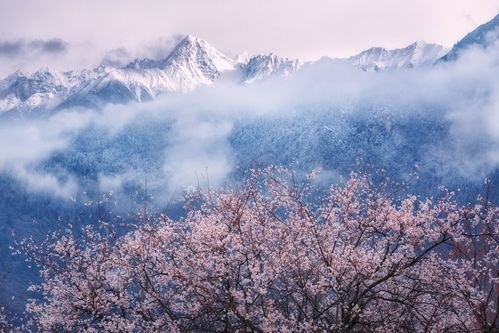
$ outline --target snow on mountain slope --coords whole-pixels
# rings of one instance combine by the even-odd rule
[[[279,57],[272,53],[268,55],[258,55],[250,58],[247,63],[241,65],[242,75],[242,81],[245,83],[251,83],[262,79],[266,77],[275,76],[286,76],[300,68],[303,64],[298,60]]]
[[[481,25],[471,32],[469,33],[457,43],[454,46],[450,51],[450,52],[443,57],[442,60],[446,61],[458,59],[460,53],[469,48],[475,46],[485,48],[489,45],[495,41],[499,40],[499,14],[491,20]]]
[[[436,61],[444,55],[448,51],[441,45],[427,43],[423,41],[418,41],[404,48],[390,50],[380,47],[374,47],[360,53],[347,59],[346,60],[353,65],[365,71],[391,70],[405,68],[410,68],[433,64]]]
[[[97,106],[103,103],[125,103],[129,101],[141,101],[153,99],[160,93],[169,92],[185,92],[190,91],[201,85],[209,85],[224,71],[234,69],[233,61],[205,41],[194,36],[188,35],[180,42],[167,58],[161,60],[143,59],[138,59],[121,68],[107,70],[105,75],[82,87],[79,91],[66,101],[64,105],[86,105]]]
[[[26,110],[31,110],[46,107],[53,106],[66,97],[71,89],[80,84],[80,77],[84,74],[72,72],[62,73],[47,68],[38,71],[32,74],[22,71],[18,71],[8,77],[0,82],[0,112],[8,111],[13,109]]]
[[[94,79],[83,82],[61,105],[61,107],[74,106],[84,106],[95,107],[107,103],[125,103],[131,101],[143,101],[153,98],[155,94],[154,87],[151,83],[160,79],[154,78],[151,72],[157,72],[157,76],[161,77],[165,74],[160,70],[155,70],[149,69],[145,70],[105,68],[102,73],[99,73]]]

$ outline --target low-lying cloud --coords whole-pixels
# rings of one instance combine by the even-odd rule
[[[39,39],[16,38],[18,39],[0,39],[0,79],[8,75],[17,70],[24,70],[33,71],[43,67],[49,67],[53,65],[57,68],[63,63],[67,63],[71,49],[70,44],[66,41],[59,38]]]
[[[78,187],[75,179],[63,170],[57,175],[44,171],[41,165],[51,155],[66,148],[75,134],[89,124],[93,115],[75,112],[62,112],[47,119],[41,119],[24,122],[8,123],[0,123],[0,171],[12,175],[29,189],[48,193],[68,198],[76,193]]]
[[[0,40],[0,57],[16,57],[29,58],[42,55],[43,54],[51,54],[64,53],[67,49],[68,43],[58,38],[44,40],[38,39],[32,40],[20,39],[4,40]]]

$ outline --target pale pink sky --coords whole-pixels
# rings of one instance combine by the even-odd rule
[[[171,36],[190,33],[205,39],[219,49],[233,55],[246,51],[250,53],[272,52],[285,56],[310,60],[325,55],[336,57],[352,55],[372,46],[403,47],[419,39],[450,46],[478,25],[487,21],[499,13],[499,0],[306,0],[253,0],[249,1],[229,0],[144,0],[140,1],[118,0],[14,0],[0,0],[0,41],[17,38],[34,39],[60,38],[68,42],[73,51],[56,59],[60,65],[73,61],[86,65],[100,57],[105,50],[120,47],[135,50],[163,41],[166,45]],[[4,64],[4,71],[14,66]],[[27,59],[25,63],[35,60]]]

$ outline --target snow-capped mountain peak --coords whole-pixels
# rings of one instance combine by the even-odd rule
[[[432,64],[438,59],[444,55],[447,51],[443,46],[435,44],[427,43],[423,41],[417,41],[404,48],[394,49],[390,50],[382,47],[373,47],[347,59],[348,62],[361,69],[367,71],[392,70],[396,69],[417,67]]]
[[[124,68],[119,70],[124,71],[123,75],[130,77],[134,80],[139,80],[144,89],[138,89],[147,91],[153,98],[157,93],[176,91],[186,92],[204,84],[210,84],[224,71],[234,69],[233,61],[208,43],[201,39],[188,34],[184,39],[182,39],[168,56],[164,59],[159,60],[145,59],[137,59],[130,63]],[[136,99],[139,98],[135,93]]]
[[[175,48],[167,58],[162,61],[162,68],[166,69],[170,67],[174,69],[178,69],[182,67],[190,69],[193,72],[190,74],[199,74],[212,81],[222,72],[226,70],[230,70],[234,69],[234,61],[222,53],[205,41],[191,35],[187,35]],[[198,71],[202,73],[193,73]]]
[[[240,67],[243,73],[242,81],[246,83],[251,83],[270,76],[286,76],[299,69],[302,65],[301,61],[294,59],[283,58],[271,53],[267,55],[262,54],[251,57],[247,62]]]

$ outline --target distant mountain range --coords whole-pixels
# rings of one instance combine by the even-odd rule
[[[100,66],[92,70],[60,72],[47,68],[31,73],[17,71],[0,81],[0,113],[46,111],[76,106],[97,108],[109,103],[118,104],[151,100],[160,94],[171,92],[188,92],[201,85],[210,85],[225,73],[230,73],[238,79],[241,84],[249,84],[270,77],[284,77],[306,65],[313,65],[313,62],[306,63],[299,60],[280,57],[274,54],[262,54],[245,58],[232,59],[216,49],[204,40],[187,35],[166,58],[157,60],[151,59],[137,59],[122,67]],[[499,15],[490,21],[482,25],[467,35],[450,50],[440,45],[418,41],[404,48],[390,50],[379,47],[374,47],[346,59],[333,59],[350,64],[365,71],[395,70],[428,66],[444,61],[451,61],[457,59],[462,51],[474,46],[485,48],[493,41],[499,39]]]
[[[390,50],[380,47],[374,47],[360,53],[347,59],[349,63],[363,70],[368,71],[393,70],[397,69],[418,67],[426,65],[431,65],[446,54],[449,50],[442,46],[437,44],[430,44],[423,41],[418,41],[404,48]]]

